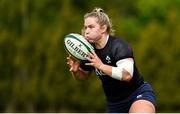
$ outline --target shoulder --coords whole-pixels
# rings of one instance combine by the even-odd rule
[[[113,36],[108,37],[110,38],[111,46],[112,44],[112,49],[124,50],[128,51],[126,50],[132,51],[132,49],[128,42],[123,39],[124,38]]]
[[[114,44],[118,44],[120,46],[127,46],[128,45],[127,40],[126,42],[123,38],[114,36],[111,36],[109,37],[112,43]]]
[[[129,57],[133,57],[133,52],[131,46],[128,44],[129,43],[120,37],[112,36],[108,37],[110,38],[110,40],[112,47],[112,52],[115,57],[118,57],[118,59],[123,58]]]

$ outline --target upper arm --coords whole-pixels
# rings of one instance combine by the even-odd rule
[[[116,64],[118,68],[122,69],[122,80],[125,81],[130,81],[133,76],[134,68],[134,60],[131,58],[127,58],[125,59],[119,60]]]
[[[122,69],[122,80],[127,81],[131,80],[132,76],[133,78],[134,66],[134,60],[132,48],[125,41],[117,39],[117,40],[114,44],[116,45],[113,45],[113,56],[116,63],[116,66]]]

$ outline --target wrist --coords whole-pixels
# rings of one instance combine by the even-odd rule
[[[104,66],[103,62],[99,67],[99,70],[102,70]]]

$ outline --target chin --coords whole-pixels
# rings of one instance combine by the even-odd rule
[[[87,41],[91,43],[94,41],[87,38],[86,39]]]

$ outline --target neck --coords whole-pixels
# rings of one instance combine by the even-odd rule
[[[96,49],[100,49],[104,48],[107,42],[108,38],[109,35],[107,34],[103,34],[102,36],[95,44]]]

